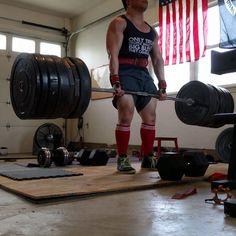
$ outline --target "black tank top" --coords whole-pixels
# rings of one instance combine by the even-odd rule
[[[124,15],[120,16],[125,19],[127,23],[127,25],[123,33],[123,41],[119,54],[119,58],[148,58],[152,49],[153,45],[153,43],[156,37],[156,33],[153,28],[149,25],[150,27],[150,32],[146,33],[142,32],[136,28],[134,24]]]

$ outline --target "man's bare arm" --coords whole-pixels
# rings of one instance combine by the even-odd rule
[[[151,52],[151,58],[153,66],[154,72],[159,81],[164,80],[165,80],[164,67],[164,63],[160,50],[158,43],[158,37],[156,37],[155,41],[154,39],[154,44],[153,48]]]
[[[106,45],[109,58],[109,62],[110,74],[113,75],[118,75],[119,65],[118,57],[119,53],[123,40],[123,32],[126,26],[126,22],[120,17],[115,18],[110,24],[108,28],[106,40]]]

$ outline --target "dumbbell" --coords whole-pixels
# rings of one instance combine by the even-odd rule
[[[38,164],[42,167],[50,167],[52,163],[53,162],[54,162],[56,166],[63,166],[71,164],[75,158],[81,165],[90,166],[99,166],[106,165],[108,161],[109,157],[106,151],[105,150],[89,149],[82,149],[78,152],[70,152],[64,147],[60,147],[54,150],[55,151],[50,151],[49,149],[44,147],[38,152]]]
[[[68,152],[68,150],[64,147],[60,147],[52,151],[51,151],[47,148],[44,147],[40,149],[40,150],[37,157],[38,163],[40,167],[50,167],[52,163],[53,162],[54,162],[56,166],[63,166],[72,164],[73,161],[75,157],[75,152]]]
[[[96,149],[90,149],[86,148],[80,150],[77,155],[75,155],[78,162],[80,162],[80,165],[91,166],[101,166],[106,165],[109,159],[109,156],[107,152],[108,151]]]

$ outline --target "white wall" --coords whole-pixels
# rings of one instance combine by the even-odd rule
[[[58,32],[38,27],[31,26],[21,23],[22,21],[26,21],[38,24],[45,25],[57,28],[62,28],[64,27],[70,30],[71,26],[70,20],[62,17],[59,17],[47,14],[43,14],[38,12],[24,9],[4,4],[0,4],[0,31],[5,32],[14,33],[14,34],[36,37],[43,39],[51,40],[59,42],[63,42],[64,38],[60,32]]]
[[[177,137],[180,147],[214,149],[216,139],[220,132],[230,125],[227,125],[217,129],[185,125],[176,117],[174,106],[174,102],[170,101],[166,101],[162,102],[158,102],[157,111],[157,136],[168,136]],[[85,141],[88,142],[115,144],[114,131],[117,120],[117,114],[111,103],[111,99],[101,100],[91,101],[89,106],[84,115],[84,123],[85,121],[84,131]],[[76,56],[84,60],[90,70],[97,67],[108,63],[105,45],[105,36],[108,25],[111,19],[109,19],[90,27],[84,31],[78,34],[74,43]],[[75,31],[103,16],[122,8],[121,1],[109,0],[95,10],[91,10],[74,21],[74,31]],[[130,144],[139,145],[140,141],[139,133],[140,127],[140,119],[136,112],[133,120]],[[156,23],[157,19],[157,10],[155,5],[155,1],[150,1],[149,9],[146,13],[146,18],[149,23]],[[236,98],[236,94],[233,90],[233,97]],[[212,3],[216,1],[208,1]]]
[[[11,68],[17,53],[14,53],[10,50],[11,46],[11,41],[10,36],[15,35],[31,37],[48,41],[61,43],[65,41],[64,36],[59,32],[37,27],[22,24],[21,21],[25,21],[50,26],[57,28],[62,28],[64,27],[70,30],[70,19],[62,18],[52,15],[39,13],[35,11],[31,11],[3,4],[0,4],[0,32],[6,33],[9,39],[7,43],[7,51],[0,50],[0,71],[1,69],[0,78],[0,147],[4,146],[8,147],[9,153],[31,153],[32,149],[33,137],[35,132],[39,126],[47,122],[57,124],[63,130],[64,119],[48,120],[20,120],[15,114],[11,105],[5,103],[10,100],[10,91],[8,78],[10,78]]]

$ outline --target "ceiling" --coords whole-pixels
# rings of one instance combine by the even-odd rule
[[[0,3],[19,7],[44,13],[49,13],[54,15],[68,18],[72,18],[77,16],[90,9],[95,7],[108,0],[9,0],[0,0]]]

